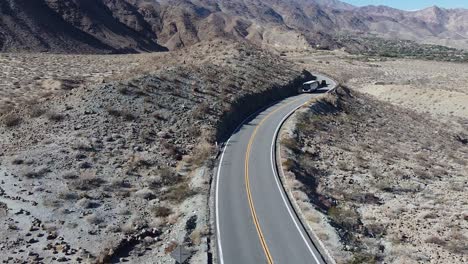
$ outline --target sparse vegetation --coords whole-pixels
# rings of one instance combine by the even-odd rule
[[[46,114],[47,117],[50,121],[59,122],[64,120],[65,118],[65,116],[63,114],[50,111]]]
[[[398,40],[386,39],[375,37],[358,37],[347,35],[341,35],[336,38],[337,42],[347,47],[347,51],[353,54],[358,54],[364,59],[368,57],[403,58],[420,59],[442,61],[468,62],[468,52],[465,51],[438,45],[421,44],[408,40]],[[360,45],[348,45],[351,43],[357,43]]]
[[[14,127],[20,125],[22,121],[22,118],[16,114],[14,113],[9,113],[1,118],[3,124],[7,127]]]
[[[154,206],[152,209],[154,216],[159,217],[166,217],[172,214],[172,210],[170,208],[163,206]]]
[[[331,99],[319,100],[308,109],[295,115],[296,123],[293,138],[295,142],[281,141],[288,154],[285,168],[294,173],[295,177],[302,184],[294,186],[295,191],[308,194],[308,199],[301,198],[298,193],[294,198],[299,201],[311,201],[316,209],[328,217],[328,222],[347,248],[342,255],[334,253],[340,261],[352,263],[380,263],[395,258],[385,244],[404,246],[409,244],[417,250],[423,247],[432,255],[442,255],[448,260],[457,261],[464,256],[462,251],[451,250],[451,246],[463,244],[461,237],[446,240],[450,234],[445,227],[450,225],[447,214],[454,218],[462,204],[463,198],[453,188],[453,183],[467,177],[462,165],[453,158],[462,156],[463,146],[444,125],[414,112],[398,108],[371,98],[346,88],[339,88]],[[465,222],[456,219],[457,225],[467,226]],[[341,251],[340,245],[332,250]],[[327,226],[311,221],[314,225]],[[442,205],[446,208],[455,208],[439,210]]]

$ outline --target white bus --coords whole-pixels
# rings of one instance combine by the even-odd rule
[[[302,92],[306,93],[310,93],[316,91],[318,88],[319,90],[320,85],[319,81],[307,81],[309,82],[305,82],[302,86]]]

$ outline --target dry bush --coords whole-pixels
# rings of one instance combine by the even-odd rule
[[[134,121],[137,119],[137,116],[129,111],[127,110],[123,110],[122,109],[121,114],[124,120],[129,122]]]
[[[173,213],[172,209],[169,208],[164,206],[155,206],[150,209],[155,217],[166,217]]]
[[[318,233],[317,236],[321,241],[325,241],[329,240],[329,235],[325,233]]]
[[[131,93],[131,92],[127,87],[123,86],[118,88],[118,92],[123,95],[130,95]]]
[[[38,105],[33,105],[29,107],[29,116],[32,118],[36,118],[41,116],[45,114],[46,112],[46,110],[45,110]]]
[[[80,197],[77,193],[70,191],[63,191],[58,194],[58,198],[59,198],[63,200],[74,201],[78,200]]]
[[[352,171],[353,169],[349,164],[348,162],[342,161],[338,161],[337,166],[340,170],[345,171]]]
[[[161,178],[164,185],[174,185],[178,183],[180,179],[180,175],[173,170],[172,168],[166,166],[159,168],[158,174]]]
[[[169,254],[175,250],[177,248],[178,244],[177,242],[173,241],[171,241],[168,246],[164,249],[165,254]]]
[[[95,172],[83,172],[79,177],[79,178],[72,181],[67,184],[72,188],[70,189],[75,189],[79,190],[84,191],[95,189],[100,187],[105,181],[97,176]]]
[[[195,194],[196,193],[192,190],[187,182],[183,182],[181,183],[180,183],[170,187],[167,193],[164,194],[164,199],[178,203],[182,202],[186,199]]]
[[[206,161],[208,161],[210,157],[214,154],[214,149],[211,143],[205,141],[198,144],[196,148],[192,153],[193,153],[189,159],[189,161],[192,165],[199,166],[203,165]]]
[[[104,218],[101,216],[96,214],[93,214],[86,216],[85,219],[87,222],[93,225],[98,225],[104,222]]]
[[[427,243],[435,244],[438,245],[442,246],[446,245],[446,242],[440,238],[436,236],[432,236],[428,238],[424,241]]]
[[[307,212],[306,214],[305,212],[305,219],[310,222],[315,223],[320,223],[321,221],[321,217],[317,214],[311,212]]]
[[[110,107],[106,107],[106,111],[107,111],[109,115],[116,117],[120,117],[122,115],[120,110]]]
[[[333,222],[346,229],[352,229],[358,226],[360,217],[358,212],[355,210],[347,208],[345,208],[337,206],[332,206],[328,211],[328,215]]]
[[[206,103],[202,103],[196,107],[193,111],[193,118],[198,120],[202,120],[205,116],[209,114],[210,110],[210,108],[208,104]]]
[[[44,176],[50,171],[48,168],[44,167],[38,167],[40,168],[28,169],[24,169],[26,170],[22,173],[24,177],[31,179],[35,179],[40,178]]]
[[[106,107],[106,111],[107,111],[109,115],[116,117],[122,117],[124,120],[129,122],[134,121],[137,119],[137,116],[131,112],[127,110],[124,110],[116,109],[112,107]]]
[[[162,143],[162,147],[164,148],[165,153],[176,160],[181,160],[182,156],[177,146],[174,144],[167,141],[163,141]]]
[[[162,184],[162,177],[159,175],[155,176],[151,176],[145,179],[146,185],[149,189],[156,190],[160,188]]]
[[[5,115],[2,119],[2,123],[7,127],[14,127],[20,125],[22,121],[22,118],[18,115],[14,113],[12,113]]]
[[[57,208],[55,209],[62,207],[63,203],[62,201],[55,199],[51,199],[53,198],[45,197],[42,202],[45,207],[52,208]]]
[[[295,165],[295,161],[291,159],[287,159],[283,161],[282,164],[282,165],[285,170],[289,170],[293,169]]]
[[[281,145],[293,151],[297,151],[299,147],[298,143],[296,139],[291,137],[283,137],[281,141]]]
[[[50,110],[46,115],[47,117],[50,121],[59,122],[64,120],[65,118],[66,117],[62,114],[54,112],[50,112]]]

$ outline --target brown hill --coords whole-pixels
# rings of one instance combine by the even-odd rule
[[[312,0],[163,0],[40,0],[36,1],[16,0],[5,0],[0,5],[0,48],[4,51],[22,50],[64,52],[135,52],[164,50],[163,46],[171,50],[192,45],[199,42],[221,37],[249,41],[264,47],[299,49],[318,46],[329,48],[342,48],[343,43],[335,42],[335,35],[347,34],[356,35],[372,35],[384,38],[394,38],[411,40],[421,43],[438,44],[468,49],[468,10],[460,9],[445,9],[433,7],[413,12],[404,11],[382,6],[355,7],[338,1]]]
[[[123,1],[109,1],[109,6],[104,5],[103,1],[81,0],[37,0],[33,1],[23,0],[7,0],[0,3],[0,49],[4,51],[48,51],[73,53],[120,52],[155,51],[166,50],[153,40],[153,36],[149,37],[149,31],[145,32],[144,27],[139,31],[128,26],[115,17],[111,7],[115,6],[120,2],[119,10],[127,10],[127,17],[134,16],[138,18],[139,13],[132,14],[131,6]]]

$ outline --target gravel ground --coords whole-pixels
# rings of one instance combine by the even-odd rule
[[[382,102],[353,90],[339,89],[337,94],[328,96],[296,114],[291,121],[289,131],[283,135],[282,144],[285,148],[283,166],[289,169],[288,187],[292,189],[306,219],[339,263],[466,263],[468,259],[467,243],[468,223],[468,197],[466,192],[468,175],[468,134],[454,130],[427,115]]]
[[[161,54],[114,56],[17,55],[13,54],[2,55],[1,65],[5,78],[1,89],[4,113],[0,115],[0,235],[1,261],[10,262],[117,262],[125,260],[141,263],[172,263],[169,255],[177,245],[183,244],[193,252],[191,263],[205,262],[208,256],[206,240],[210,234],[207,220],[209,187],[216,141],[221,139],[235,121],[279,91],[277,87],[291,87],[291,81],[304,75],[294,64],[245,44],[232,44],[219,40],[197,45],[189,49]],[[36,84],[47,80],[51,82],[61,80],[54,89]],[[46,76],[36,72],[41,65]],[[253,96],[262,92],[262,99]],[[81,80],[77,85],[71,80]]]

